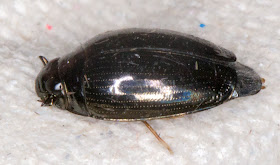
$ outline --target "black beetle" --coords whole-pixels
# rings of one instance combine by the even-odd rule
[[[251,95],[258,93],[262,87],[262,80],[254,70],[237,62],[235,55],[231,52],[208,41],[189,35],[167,30],[151,29],[134,29],[136,28],[107,32],[94,38],[77,51],[61,58],[56,58],[49,62],[44,57],[40,57],[45,65],[37,77],[35,85],[37,94],[43,103],[42,105],[55,105],[58,107],[80,115],[91,116],[100,119],[124,121],[144,120],[182,115],[206,110],[233,99],[239,97]]]

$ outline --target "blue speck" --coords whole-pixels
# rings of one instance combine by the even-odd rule
[[[184,92],[176,94],[176,98],[177,97],[179,98],[177,100],[163,101],[161,102],[164,103],[173,103],[178,102],[189,101],[187,100],[191,99],[191,91],[188,91]]]
[[[204,24],[200,24],[200,27],[203,28],[207,25]]]

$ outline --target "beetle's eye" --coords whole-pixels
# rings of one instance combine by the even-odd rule
[[[47,91],[51,94],[57,95],[61,94],[61,90],[62,86],[60,82],[55,80],[54,77],[51,77],[48,81],[47,79],[45,86],[46,84],[46,87]]]
[[[58,91],[62,89],[62,87],[61,83],[59,83],[54,86],[54,90]]]
[[[53,94],[57,95],[61,95],[59,94],[63,93],[62,90],[62,84],[60,83],[56,83],[55,85],[54,83],[53,90]]]

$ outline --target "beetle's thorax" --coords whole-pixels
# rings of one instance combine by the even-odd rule
[[[65,105],[64,107],[58,107],[62,109],[66,109],[74,113],[87,116],[88,114],[85,104],[84,87],[84,74],[85,56],[83,55],[84,51],[82,50],[78,50],[78,51],[72,54],[70,54],[58,60],[58,74],[60,78],[62,83],[62,87],[64,91]]]

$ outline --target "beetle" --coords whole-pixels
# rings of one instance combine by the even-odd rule
[[[106,120],[125,121],[145,120],[177,116],[201,111],[209,109],[219,105],[227,101],[240,97],[254,95],[260,91],[264,80],[252,69],[236,61],[236,57],[232,52],[203,39],[189,35],[169,30],[157,29],[144,29],[132,28],[123,30],[110,31],[97,36],[88,42],[76,51],[63,57],[54,59],[49,62],[45,57],[40,57],[44,65],[37,77],[35,83],[36,93],[41,99],[42,105],[54,105],[61,109],[65,109],[69,111],[80,115],[93,117]]]
[[[223,103],[236,98],[245,96],[254,95],[264,88],[263,83],[266,81],[258,75],[254,70],[236,61],[236,56],[230,51],[203,39],[193,36],[169,30],[157,29],[146,29],[133,28],[121,30],[111,31],[97,36],[75,51],[63,57],[54,59],[49,62],[45,57],[39,56],[44,66],[38,75],[35,81],[35,88],[37,95],[41,98],[42,106],[49,106],[54,105],[61,109],[65,109],[76,114],[93,117],[98,119],[118,121],[142,121],[155,136],[169,151],[172,155],[173,152],[166,142],[164,142],[155,131],[147,122],[147,120],[161,118],[174,117],[210,109]]]

